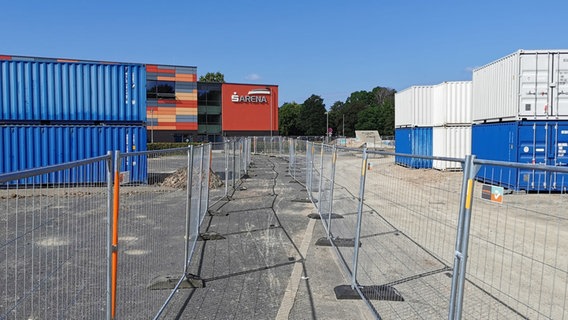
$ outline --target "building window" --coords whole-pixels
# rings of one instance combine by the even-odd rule
[[[217,115],[201,114],[202,115],[198,115],[198,122],[199,124],[210,125],[220,125],[221,123],[221,115]]]
[[[173,81],[148,80],[147,81],[147,99],[175,99],[175,82]]]
[[[221,106],[222,101],[221,88],[221,84],[217,83],[198,83],[198,106]]]

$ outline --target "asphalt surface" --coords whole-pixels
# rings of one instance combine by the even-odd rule
[[[316,239],[325,236],[320,220],[311,220],[307,216],[315,211],[313,204],[302,202],[307,196],[305,188],[288,174],[288,162],[279,158],[254,155],[248,178],[244,179],[229,199],[220,202],[212,209],[222,214],[206,217],[200,232],[214,232],[224,236],[221,240],[199,241],[189,272],[203,279],[205,288],[180,289],[165,312],[165,318],[188,319],[359,319],[372,318],[361,300],[337,300],[333,290],[335,286],[349,284],[336,261],[335,254],[331,248],[315,246]]]

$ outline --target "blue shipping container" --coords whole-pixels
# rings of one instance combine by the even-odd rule
[[[0,157],[0,174],[53,165],[105,155],[109,151],[119,150],[123,153],[146,150],[146,128],[142,126],[0,126],[0,149],[2,153]],[[35,183],[44,184],[106,182],[106,172],[104,166],[91,165],[93,166],[82,174],[75,173],[70,177],[64,177],[54,173],[19,182],[22,183]],[[134,158],[128,158],[123,161],[121,170],[130,172],[130,182],[147,183],[147,160],[145,156],[139,156]]]
[[[89,62],[20,61],[16,60],[0,60],[0,120],[13,122],[34,121],[46,121],[123,122],[146,122],[146,70],[144,65],[138,64],[109,64]]]
[[[568,121],[520,121],[518,122],[509,122],[473,125],[472,130],[472,153],[479,159],[493,160],[533,164],[541,164],[553,166],[568,166],[568,158],[566,152],[568,148]],[[559,173],[550,173],[531,170],[490,166],[482,166],[476,178],[484,182],[500,185],[513,190],[541,191],[548,190],[565,191],[568,184],[568,175]]]
[[[395,147],[396,153],[400,153],[416,155],[432,156],[433,144],[433,132],[432,127],[414,127],[412,128],[399,128],[395,129]],[[414,168],[432,168],[432,160],[428,159],[404,157],[405,156],[395,156],[395,163],[404,166]]]

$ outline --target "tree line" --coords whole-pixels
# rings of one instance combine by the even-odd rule
[[[325,123],[329,123],[333,136],[340,136],[355,137],[355,130],[377,130],[381,136],[394,136],[394,96],[396,90],[380,86],[368,91],[359,91],[351,93],[345,102],[337,101],[327,110],[323,100],[320,96],[313,94],[301,104],[294,102],[284,103],[279,109],[279,134],[285,136],[324,136],[327,132]]]

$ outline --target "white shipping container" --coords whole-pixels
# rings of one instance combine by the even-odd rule
[[[539,50],[527,51],[521,50],[477,69],[473,70],[473,122],[483,122],[529,120],[551,120],[555,119],[564,120],[568,119],[568,50]]]
[[[408,127],[413,126],[413,110],[412,106],[413,96],[413,88],[411,87],[395,93],[395,128],[404,127]]]
[[[432,91],[433,115],[432,126],[442,126],[460,124],[472,124],[472,85],[471,81],[453,81],[451,82],[445,82],[433,87]]]
[[[434,127],[432,134],[432,152],[433,156],[441,157],[462,158],[471,153],[471,126],[446,126],[444,127]],[[433,168],[440,170],[461,170],[462,168],[460,162],[454,162],[435,160],[433,162]]]
[[[432,102],[432,90],[433,86],[414,86],[395,93],[395,127],[420,126],[431,126],[433,113]]]

